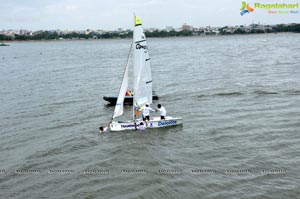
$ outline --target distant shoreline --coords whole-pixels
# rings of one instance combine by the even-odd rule
[[[300,24],[294,23],[290,24],[265,25],[257,24],[252,24],[248,26],[241,25],[239,26],[226,26],[219,28],[218,27],[194,28],[188,25],[183,25],[181,29],[178,31],[174,29],[166,30],[162,30],[154,29],[149,31],[145,30],[145,34],[147,38],[154,38],[177,37],[207,36],[232,35],[247,35],[252,34],[285,33],[300,33]],[[17,31],[11,30],[6,31],[4,30],[0,32],[0,41],[3,41],[7,42],[12,41],[37,41],[72,40],[87,40],[110,39],[123,39],[132,38],[133,34],[133,30],[119,31],[105,31],[107,32],[99,31],[101,32],[87,29],[86,31],[62,31],[58,30],[52,31],[47,30],[31,31],[22,30]]]
[[[18,43],[37,42],[62,42],[81,41],[89,41],[108,40],[126,40],[131,39],[131,37],[128,37],[124,38],[110,38],[92,39],[51,39],[45,40],[47,39],[35,40],[4,40],[0,42],[11,43]],[[225,36],[226,37],[231,36],[229,37],[240,36],[259,35],[265,35],[284,34],[298,34],[300,33],[290,32],[278,32],[274,33],[260,33],[242,34],[235,34],[217,35],[198,35],[182,36],[178,36],[160,37],[146,37],[149,39],[153,38],[157,39],[172,38],[195,38],[214,37],[221,37]]]

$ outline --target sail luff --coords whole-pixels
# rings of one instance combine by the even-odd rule
[[[128,73],[130,54],[131,56],[132,43],[131,45],[127,59],[127,61],[123,77],[121,87],[120,87],[118,96],[116,104],[112,118],[114,118],[113,119],[122,115],[124,111],[124,104],[125,94],[128,88]]]

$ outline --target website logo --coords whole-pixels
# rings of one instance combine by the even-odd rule
[[[242,3],[242,8],[240,10],[242,11],[240,12],[241,16],[242,16],[247,13],[253,12],[254,10],[251,6],[244,1]]]
[[[242,16],[247,13],[253,12],[255,8],[256,12],[258,10],[264,10],[268,12],[266,13],[273,14],[299,14],[299,7],[300,9],[299,3],[270,3],[264,3],[266,4],[256,2],[252,4],[254,6],[252,7],[244,1],[242,1],[242,5],[240,15]]]

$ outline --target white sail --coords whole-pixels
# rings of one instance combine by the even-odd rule
[[[135,24],[133,36],[134,43],[133,44],[133,56],[134,60],[133,64],[134,72],[134,105],[141,106],[147,103],[152,103],[152,77],[150,64],[150,60],[149,56],[147,43],[145,35],[143,31],[141,20],[136,16],[135,17]]]
[[[128,74],[129,60],[131,49],[130,47],[130,51],[129,53],[125,70],[123,77],[122,83],[120,88],[116,104],[113,115],[113,119],[122,115],[124,111],[123,112],[124,106],[124,101],[126,92],[128,88]]]

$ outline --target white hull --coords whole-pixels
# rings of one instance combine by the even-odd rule
[[[147,121],[147,125],[146,126],[144,121],[145,128],[161,128],[170,126],[181,125],[183,121],[182,122],[182,118],[175,118],[168,116],[167,116],[165,120],[161,120],[160,117],[156,117],[150,118],[150,121]],[[137,119],[136,122],[136,126],[133,121],[129,121],[119,122],[113,121],[110,125],[110,130],[113,131],[135,130],[138,129],[139,125],[142,120],[141,119]]]

